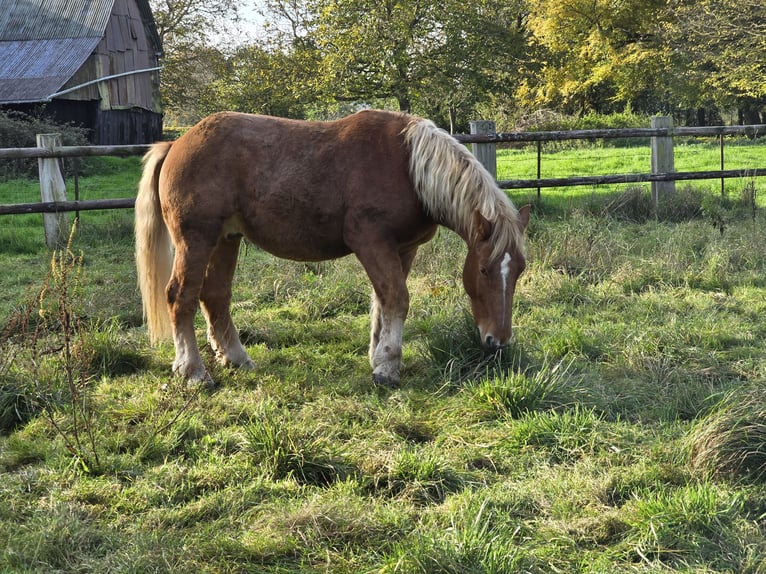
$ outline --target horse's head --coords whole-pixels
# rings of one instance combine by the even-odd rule
[[[497,251],[495,241],[497,234],[493,233],[493,224],[476,211],[474,215],[473,230],[463,271],[463,281],[465,289],[471,301],[472,312],[483,343],[491,351],[508,344],[512,334],[512,306],[516,283],[526,265],[523,252],[517,242],[510,242],[506,249]],[[529,220],[529,205],[519,209],[519,220],[520,232],[524,232]]]

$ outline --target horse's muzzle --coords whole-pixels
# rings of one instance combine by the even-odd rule
[[[499,349],[507,344],[507,342],[505,343],[490,334],[485,337],[484,344],[487,349],[491,351],[494,351]]]

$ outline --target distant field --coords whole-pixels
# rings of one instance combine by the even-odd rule
[[[541,177],[546,178],[617,174],[650,173],[650,152],[648,142],[628,147],[602,147],[588,146],[557,150],[555,144],[544,144],[541,163]],[[678,172],[720,170],[720,149],[717,142],[709,143],[683,143],[675,145],[675,167]],[[537,157],[535,148],[528,147],[521,149],[498,149],[498,179],[533,179],[537,177]],[[766,143],[743,139],[726,140],[724,156],[724,169],[766,168]],[[610,185],[561,188],[542,188],[542,196],[552,198],[567,196],[579,196],[626,189],[626,185]],[[689,186],[720,193],[720,180],[677,182],[680,187]],[[748,180],[727,179],[725,186],[727,193],[739,193]],[[513,191],[515,197],[532,191]],[[641,184],[644,188],[649,189],[649,184]],[[766,178],[757,178],[765,182]]]

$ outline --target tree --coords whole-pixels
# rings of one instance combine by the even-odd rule
[[[521,27],[522,0],[479,0],[468,3],[455,0],[304,0],[268,0],[268,11],[283,42],[302,45],[313,50],[318,66],[314,85],[318,94],[324,94],[326,101],[372,104],[391,103],[402,111],[419,111],[454,127],[460,117],[465,118],[486,96],[487,92],[508,83],[508,77],[518,68],[513,61],[523,52],[523,37]]]
[[[211,111],[223,109],[285,117],[305,118],[307,107],[316,102],[317,96],[310,86],[310,80],[316,67],[310,60],[310,55],[294,50],[269,50],[253,45],[239,47],[226,60],[226,64],[221,73],[210,85],[210,100],[207,104]]]
[[[697,88],[687,90],[687,100],[692,107],[713,103],[721,107],[734,106],[740,109],[741,121],[748,123],[766,122],[766,117],[762,118],[759,113],[766,108],[766,62],[763,56],[766,51],[766,5],[760,0],[677,0],[671,3],[666,26],[669,42],[678,61],[677,69],[684,68],[688,83]]]
[[[519,82],[520,63],[526,58],[525,35],[523,24],[523,7],[520,3],[491,0],[478,0],[468,3],[458,0],[447,0],[439,4],[439,33],[428,52],[421,55],[428,67],[418,93],[418,107],[430,117],[440,119],[449,126],[451,131],[468,129],[466,122],[480,103],[484,102],[494,93],[505,93]]]
[[[526,70],[527,79],[517,93],[522,104],[530,108],[553,107],[569,113],[582,114],[590,110],[609,113],[630,104],[635,109],[647,109],[658,104],[655,96],[662,93],[662,83],[669,66],[667,50],[662,41],[660,24],[666,0],[528,0],[530,13],[527,23],[531,35],[530,43],[534,56]]]
[[[417,58],[423,51],[422,43],[427,42],[433,33],[434,20],[430,13],[434,10],[434,3],[428,0],[318,0],[314,8],[315,26],[311,33],[313,41],[321,55],[319,75],[323,90],[339,101],[368,102],[393,99],[401,111],[411,111],[413,89],[422,79],[422,67]]]
[[[225,60],[222,49],[214,46],[222,44],[238,19],[239,3],[234,0],[152,0],[151,4],[156,24],[164,48],[163,69],[161,76],[161,85],[166,113],[182,121],[196,121],[204,112],[199,109],[198,102],[203,101],[209,85],[218,75]]]

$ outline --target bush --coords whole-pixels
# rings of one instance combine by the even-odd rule
[[[649,116],[635,113],[628,108],[625,112],[610,114],[601,114],[594,112],[590,112],[582,116],[568,115],[550,110],[538,110],[531,114],[517,118],[513,124],[496,128],[499,132],[506,131],[562,131],[608,129],[641,128],[649,127],[650,123]],[[621,147],[627,146],[648,145],[648,139],[622,138],[601,140],[601,145]],[[567,141],[546,143],[546,149],[570,149],[592,144],[586,140],[571,140]]]
[[[5,148],[13,148],[36,147],[36,135],[44,133],[61,133],[62,145],[88,145],[87,130],[73,125],[62,125],[42,117],[29,115],[14,111],[0,111],[0,140]],[[37,176],[37,159],[11,159],[0,162],[0,181]]]

